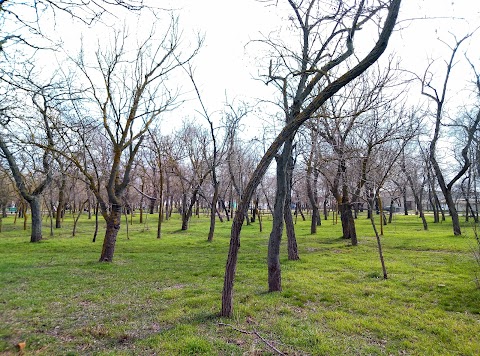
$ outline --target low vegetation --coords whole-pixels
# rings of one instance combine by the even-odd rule
[[[46,355],[149,355],[256,355],[263,354],[316,355],[475,355],[480,353],[480,292],[475,282],[478,269],[472,250],[476,243],[472,227],[464,227],[464,236],[453,236],[450,223],[429,224],[429,231],[424,231],[418,217],[396,215],[393,223],[385,227],[385,235],[382,240],[389,280],[383,279],[374,235],[369,221],[363,216],[357,220],[359,246],[353,247],[341,237],[341,225],[325,220],[315,236],[309,234],[311,223],[298,221],[296,226],[300,261],[287,261],[285,240],[282,247],[283,292],[267,293],[266,257],[270,220],[265,217],[263,233],[256,224],[244,227],[235,286],[234,317],[230,319],[218,318],[230,227],[229,223],[218,224],[213,242],[207,242],[208,217],[194,218],[188,231],[180,231],[180,217],[164,222],[162,239],[156,239],[156,217],[149,214],[147,224],[139,224],[137,214],[127,236],[125,225],[120,229],[114,263],[97,263],[101,242],[92,243],[93,221],[84,216],[79,220],[76,237],[71,237],[73,218],[65,218],[63,229],[55,229],[54,235],[37,244],[30,243],[21,223],[13,224],[13,218],[5,218],[0,236],[0,354],[15,355],[20,344],[25,354]],[[45,225],[44,236],[49,235]]]

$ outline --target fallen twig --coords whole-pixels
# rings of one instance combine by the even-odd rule
[[[218,325],[223,326],[227,326],[241,333],[252,335],[254,335],[257,337],[269,347],[276,353],[279,355],[285,356],[285,354],[279,350],[274,346],[269,341],[264,338],[254,329],[251,331],[240,329],[230,324],[219,322]]]

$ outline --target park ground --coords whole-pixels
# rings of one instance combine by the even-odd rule
[[[454,236],[448,221],[438,224],[429,223],[429,231],[423,231],[419,217],[396,215],[392,223],[386,226],[382,240],[389,279],[383,280],[375,238],[369,221],[362,215],[356,222],[360,245],[353,247],[340,236],[342,227],[331,220],[324,221],[316,236],[309,234],[309,221],[297,221],[296,228],[300,261],[287,261],[286,241],[282,245],[283,292],[267,293],[266,253],[271,220],[265,217],[263,232],[259,232],[258,222],[244,227],[235,284],[233,318],[219,318],[223,277],[229,242],[230,223],[218,223],[213,243],[207,242],[208,217],[193,218],[188,231],[180,231],[180,219],[176,216],[163,224],[163,238],[156,239],[156,216],[150,215],[142,225],[137,214],[126,232],[125,221],[119,234],[113,263],[99,263],[104,224],[100,223],[100,234],[96,243],[92,243],[93,221],[84,216],[80,219],[76,237],[71,237],[73,218],[67,216],[61,229],[54,229],[54,236],[49,236],[48,221],[44,226],[44,241],[33,244],[29,242],[29,231],[24,231],[22,221],[13,224],[13,217],[3,218],[3,231],[0,235],[0,355],[14,355],[20,353],[27,355],[255,355],[281,354],[296,355],[480,355],[480,292],[477,281],[480,268],[474,257],[476,245],[473,225],[463,225],[463,236]]]

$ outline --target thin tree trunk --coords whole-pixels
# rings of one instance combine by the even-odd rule
[[[296,205],[298,208],[298,213],[299,211],[301,218],[302,216],[302,221],[306,221],[306,218],[301,207],[301,203],[299,200]]]
[[[406,186],[405,186],[402,191],[403,199],[404,211],[404,215],[407,216],[408,216],[407,198],[407,190]]]
[[[74,237],[76,236],[76,232],[77,226],[79,219],[83,212],[83,209],[87,202],[88,202],[88,198],[86,201],[82,203],[79,210],[77,215],[74,220],[74,223],[72,233],[72,237]]]
[[[412,192],[414,196],[415,201],[419,215],[422,220],[424,230],[428,230],[428,225],[426,219],[424,215],[421,197],[422,196],[421,191],[419,194],[415,189],[413,183],[413,182],[410,176],[406,176],[411,186]],[[423,183],[421,189],[422,191],[423,189]]]
[[[210,217],[210,225],[209,232],[207,240],[211,242],[213,239],[214,235],[216,218],[217,206],[219,191],[218,182],[214,182],[214,192],[211,204]]]
[[[65,201],[66,178],[66,174],[62,174],[61,183],[59,189],[59,198],[57,206],[56,215],[55,228],[61,228],[61,225],[63,216]]]
[[[227,208],[225,203],[225,199],[223,197],[220,201],[221,206],[224,211],[227,221],[230,221],[230,214]]]
[[[386,279],[388,278],[387,272],[384,260],[383,252],[382,248],[380,235],[378,233],[375,223],[373,214],[371,214],[370,220],[376,237],[377,245],[381,264],[383,273],[383,278]],[[373,211],[373,206],[371,206],[371,207]]]
[[[54,235],[53,218],[54,220],[54,205],[53,200],[52,189],[50,189],[50,202],[45,204],[48,211],[49,219],[50,237],[53,237]]]
[[[393,197],[391,197],[390,203],[390,207],[389,214],[388,223],[392,223],[393,218],[393,214],[394,206],[395,201]]]
[[[127,239],[129,239],[129,229],[127,210],[124,210],[124,213],[126,224],[125,223],[126,231]]]
[[[98,233],[99,221],[99,205],[100,205],[98,201],[96,202],[95,213],[95,229],[93,237],[92,242],[96,242],[96,238]]]

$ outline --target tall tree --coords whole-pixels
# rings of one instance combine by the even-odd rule
[[[294,31],[300,41],[300,46],[298,50],[293,46],[285,42],[284,37],[276,38],[269,36],[262,41],[272,48],[273,55],[268,70],[267,83],[274,83],[280,92],[280,105],[285,117],[285,125],[291,123],[300,112],[312,94],[319,90],[317,84],[324,85],[329,82],[329,75],[336,72],[339,66],[349,58],[349,51],[353,51],[353,35],[376,14],[384,8],[384,4],[380,3],[368,8],[364,1],[352,6],[346,2],[340,1],[327,4],[316,0],[304,1],[298,1],[288,0],[292,13],[289,18],[291,22],[289,30]],[[277,192],[274,207],[272,231],[270,235],[268,256],[269,284],[269,291],[281,290],[281,269],[279,260],[280,244],[283,231],[286,195],[289,191],[288,182],[287,168],[291,161],[295,131],[283,143],[282,152],[275,157],[277,168]],[[337,43],[346,42],[346,48],[335,47]],[[348,200],[340,206],[350,207]],[[347,217],[347,209],[341,216]],[[293,231],[293,224],[288,230]]]
[[[452,226],[454,235],[461,235],[461,230],[459,217],[452,194],[452,189],[454,185],[467,171],[471,163],[469,159],[468,153],[476,131],[480,123],[480,110],[465,127],[466,135],[466,139],[461,154],[463,161],[458,171],[448,183],[437,156],[437,147],[440,137],[441,126],[445,124],[444,119],[444,107],[447,96],[447,87],[452,74],[455,58],[458,51],[463,42],[470,38],[472,34],[468,34],[460,39],[455,39],[455,45],[449,46],[451,54],[447,64],[442,86],[437,90],[431,82],[433,74],[427,68],[421,81],[422,85],[422,94],[432,100],[435,105],[435,123],[433,136],[430,142],[429,153],[429,158],[441,189],[446,201],[452,220]],[[478,75],[475,71],[477,90],[480,91],[480,87]]]
[[[107,224],[100,260],[110,263],[113,259],[117,235],[120,228],[123,202],[123,196],[129,184],[135,158],[150,126],[162,113],[175,107],[177,96],[175,90],[169,87],[168,78],[173,71],[192,59],[199,47],[195,47],[186,55],[182,54],[180,46],[181,40],[177,18],[170,16],[170,25],[159,38],[154,28],[142,42],[137,42],[132,52],[126,31],[115,31],[110,45],[100,48],[95,52],[94,65],[85,56],[85,52],[81,52],[75,63],[86,82],[85,90],[91,103],[88,108],[91,116],[93,112],[99,119],[93,117],[92,121],[104,136],[104,141],[107,145],[109,166],[105,186],[101,185],[96,177],[95,156],[94,148],[79,135],[76,144],[85,148],[87,159],[74,149],[69,137],[63,136],[65,146],[63,152],[82,172],[99,204],[101,213]],[[86,121],[81,110],[75,110],[76,117],[71,125],[72,132],[78,131],[76,121]]]
[[[18,110],[2,110],[0,114],[3,131],[0,137],[0,147],[11,171],[19,193],[30,206],[32,224],[30,242],[39,242],[42,238],[42,222],[41,199],[42,194],[52,179],[52,161],[54,145],[54,139],[51,120],[55,120],[56,114],[62,95],[60,90],[61,84],[52,80],[49,84],[39,85],[34,82],[34,73],[30,71],[24,77],[13,83],[12,88],[18,91],[24,99],[30,98],[32,105]],[[44,149],[39,149],[34,146],[34,142],[41,142]],[[24,163],[31,161],[31,167],[25,167]],[[42,178],[35,180],[30,179],[33,175]],[[25,168],[31,171],[26,175]]]
[[[258,164],[247,185],[232,225],[229,253],[227,259],[222,297],[221,316],[231,316],[233,309],[233,285],[239,248],[240,234],[244,219],[246,207],[266,171],[279,150],[287,140],[291,140],[294,134],[328,99],[334,95],[343,87],[367,70],[382,54],[385,50],[395,25],[399,11],[401,0],[393,0],[387,3],[381,2],[379,6],[366,13],[365,1],[361,1],[348,7],[353,14],[348,12],[339,19],[336,19],[337,27],[319,47],[305,47],[305,53],[310,48],[315,49],[316,63],[305,61],[305,71],[299,72],[299,77],[304,78],[299,81],[305,89],[299,96],[301,103],[294,100],[295,107],[300,111],[292,110],[291,120],[286,124],[267,150]],[[361,23],[367,22],[375,15],[382,15],[382,10],[386,10],[386,16],[376,42],[368,53],[356,63],[345,67],[340,67],[354,52],[353,40]],[[275,269],[279,268],[278,259],[273,258],[269,259],[276,265],[271,269],[274,274],[279,275]],[[335,69],[339,70],[334,80],[328,73]],[[327,56],[323,56],[332,45],[334,50]],[[311,1],[307,10],[317,3],[316,1]],[[334,15],[339,15],[342,11],[334,11]],[[282,88],[288,89],[285,84]],[[344,5],[343,0],[339,5]],[[281,286],[281,282],[275,284]]]

